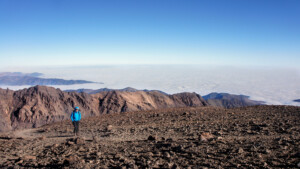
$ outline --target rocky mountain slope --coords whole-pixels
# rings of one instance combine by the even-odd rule
[[[197,106],[206,106],[207,104],[205,100],[199,95],[195,93],[183,93],[171,95],[166,95],[155,91],[147,92],[141,91],[133,92],[111,91],[103,92],[92,95],[84,93],[68,92],[64,92],[59,89],[56,89],[52,87],[40,86],[36,86],[30,88],[16,91],[0,89],[0,131],[8,131],[14,129],[18,129],[36,127],[65,119],[69,119],[70,114],[74,106],[79,106],[81,110],[83,117],[88,117],[102,114],[144,110],[150,110],[154,109],[178,107]]]
[[[216,107],[230,108],[241,107],[258,105],[262,105],[265,103],[261,101],[257,101],[249,99],[249,96],[241,95],[237,95],[226,93],[210,93],[210,94],[203,96],[202,96],[206,101],[208,105]],[[151,92],[149,91],[156,92],[154,91],[159,92],[163,94],[168,95],[170,95],[162,91],[156,90],[149,90],[145,89],[143,90],[139,90],[129,87],[122,89],[115,89],[103,88],[94,90],[92,89],[87,89],[67,90],[64,91],[68,92],[73,92],[82,93],[95,94],[103,92],[112,91],[118,91],[135,92],[140,91]]]
[[[237,95],[225,93],[211,93],[202,97],[206,100],[209,105],[218,107],[231,108],[248,106],[261,105],[262,105],[265,103],[261,101],[257,101],[251,100],[250,101],[249,96],[241,95]]]
[[[69,120],[51,124],[36,129],[22,130],[0,134],[0,150],[1,154],[0,163],[0,168],[111,168],[185,168],[189,169],[204,168],[295,168],[300,165],[300,107],[286,106],[256,106],[252,107],[228,109],[209,107],[175,108],[156,110],[109,114],[83,119],[80,124],[80,137],[72,137],[73,127]]]

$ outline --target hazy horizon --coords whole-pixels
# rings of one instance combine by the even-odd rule
[[[9,71],[18,71],[26,73],[38,72],[43,73],[43,78],[60,78],[68,80],[85,80],[97,82],[103,82],[104,84],[93,83],[89,84],[63,85],[53,85],[53,87],[62,89],[62,90],[83,88],[88,89],[95,89],[106,88],[119,89],[127,87],[132,87],[138,89],[160,90],[170,94],[185,92],[195,92],[201,95],[205,95],[214,92],[246,95],[255,100],[264,101],[268,104],[291,105],[296,105],[300,106],[300,104],[292,101],[300,98],[300,72],[295,69],[278,69],[262,67],[252,67],[252,68],[224,66],[184,65],[104,65],[100,66],[63,67],[34,67],[5,69]],[[1,88],[20,89],[31,86],[0,86]],[[0,69],[1,73],[4,69]]]

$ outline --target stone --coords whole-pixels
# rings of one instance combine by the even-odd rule
[[[45,140],[46,138],[46,136],[42,136],[42,137],[37,138],[40,140]]]
[[[156,137],[151,135],[150,135],[147,140],[151,141],[155,141],[156,139]]]
[[[111,125],[109,125],[106,127],[106,131],[112,131],[113,130],[113,126]]]
[[[55,144],[51,147],[55,148],[59,146],[59,144]]]
[[[75,143],[71,141],[69,141],[68,140],[67,145],[74,145]]]
[[[271,152],[271,150],[267,149],[266,148],[265,153],[270,154]]]
[[[169,138],[165,141],[170,142],[174,141],[173,140],[172,138]]]
[[[172,156],[167,152],[165,152],[164,155],[164,157],[169,158]]]
[[[212,134],[208,133],[202,133],[200,137],[200,140],[204,142],[208,141],[213,139],[214,137]]]
[[[96,154],[99,158],[102,154],[101,152],[97,152]]]
[[[70,165],[75,164],[78,160],[77,156],[71,156],[67,158],[66,158],[63,163],[65,165]]]
[[[239,155],[240,154],[244,153],[244,150],[240,147],[238,150]]]
[[[184,112],[183,115],[189,115],[189,112]]]
[[[24,161],[35,160],[36,160],[36,156],[26,155],[27,156],[23,156],[22,158]]]
[[[79,137],[75,139],[75,144],[85,144],[85,141],[83,137]]]
[[[96,143],[100,141],[98,137],[97,136],[93,136],[92,138],[94,143],[95,141]]]
[[[16,162],[16,164],[20,164],[24,162],[22,161],[24,160],[20,159]]]

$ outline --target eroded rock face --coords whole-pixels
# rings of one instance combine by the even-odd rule
[[[36,86],[31,88],[17,91],[9,91],[8,94],[3,94],[3,89],[2,92],[1,97],[5,97],[4,101],[1,98],[1,103],[0,114],[8,116],[10,118],[6,118],[6,124],[10,124],[10,129],[8,125],[8,127],[1,128],[2,131],[13,129],[18,129],[36,127],[54,122],[63,120],[69,118],[70,114],[76,104],[81,107],[83,112],[87,112],[84,116],[91,116],[92,112],[98,111],[91,106],[94,101],[92,96],[85,94],[80,94],[66,93],[61,91],[61,90],[50,87],[40,86]]]
[[[102,114],[126,112],[130,111],[149,110],[164,108],[195,106],[203,106],[207,105],[204,99],[199,95],[195,93],[183,93],[172,95],[166,95],[160,92],[154,91],[145,92],[145,91],[130,92],[122,91],[109,91],[91,95],[91,94],[71,92],[64,92],[59,89],[56,89],[52,87],[40,86],[36,86],[30,88],[16,91],[0,89],[0,131],[7,131],[15,129],[30,128],[52,123],[58,121],[69,119],[70,114],[75,106],[79,106],[83,117],[88,117]]]

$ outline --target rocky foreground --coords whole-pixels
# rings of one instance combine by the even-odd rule
[[[0,134],[0,168],[32,168],[41,167],[47,168],[51,167],[60,168],[175,168],[297,168],[300,162],[300,107],[286,106],[254,106],[254,107],[227,109],[207,107],[189,108],[178,108],[150,111],[109,114],[82,120],[80,127],[80,137],[72,137],[72,131],[73,127],[69,121],[60,122],[34,129],[29,129]]]

